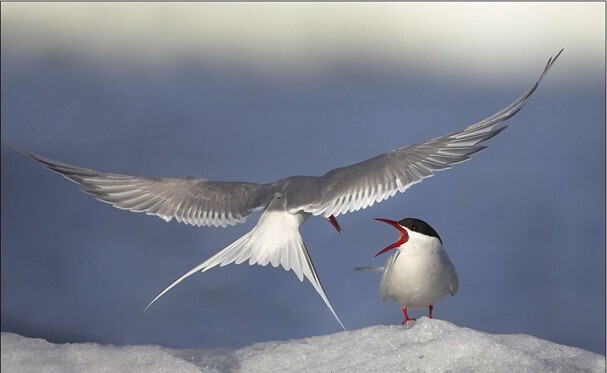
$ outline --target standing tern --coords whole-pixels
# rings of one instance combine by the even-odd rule
[[[438,234],[428,223],[416,218],[406,218],[398,222],[386,219],[375,219],[391,225],[398,229],[400,234],[397,241],[378,252],[375,256],[397,249],[386,261],[384,267],[377,268],[384,271],[380,285],[380,295],[383,302],[389,298],[401,306],[405,318],[403,324],[416,320],[408,316],[408,309],[428,307],[429,311],[429,317],[432,318],[433,304],[448,294],[453,295],[457,292],[459,283],[456,271],[446,252],[443,248],[442,240]],[[370,270],[367,268],[356,268],[360,270]]]
[[[213,256],[193,268],[170,284],[147,305],[146,309],[164,294],[193,273],[232,263],[239,264],[246,261],[250,264],[281,266],[286,270],[293,270],[300,281],[307,278],[328,307],[341,326],[345,329],[325,293],[311,258],[299,232],[299,227],[311,216],[324,216],[337,230],[342,231],[334,217],[366,208],[393,196],[439,171],[466,160],[486,147],[479,144],[497,135],[507,127],[499,125],[519,112],[563,50],[554,57],[549,59],[541,75],[531,87],[512,103],[493,115],[462,130],[427,141],[393,150],[362,162],[332,170],[322,176],[294,176],[265,184],[242,182],[221,182],[192,177],[178,178],[139,177],[102,172],[70,165],[49,159],[20,148],[18,150],[28,155],[49,169],[80,185],[85,192],[117,208],[159,216],[167,222],[174,219],[179,222],[196,226],[225,226],[243,222],[253,211],[263,210],[258,222],[252,230]]]

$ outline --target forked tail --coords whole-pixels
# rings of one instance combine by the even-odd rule
[[[223,266],[233,263],[240,264],[248,260],[250,265],[257,264],[264,266],[271,263],[273,267],[282,266],[286,271],[293,270],[301,282],[304,277],[309,280],[344,330],[346,329],[334,310],[325,293],[307,249],[303,241],[298,228],[309,216],[292,214],[282,211],[266,211],[261,216],[257,225],[249,232],[227,247],[205,261],[199,264],[174,281],[149,303],[144,312],[158,299],[172,288],[191,275],[199,271],[204,272],[218,265]]]

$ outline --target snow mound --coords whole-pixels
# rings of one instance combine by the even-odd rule
[[[155,346],[105,346],[91,343],[77,344],[53,344],[41,339],[26,338],[12,333],[1,333],[1,367],[4,372],[197,372],[394,372],[421,371],[484,372],[605,372],[605,357],[582,349],[557,344],[526,335],[495,335],[457,326],[445,321],[422,318],[408,326],[375,326],[353,331],[345,331],[330,335],[287,341],[258,343],[236,351],[218,350],[177,350]]]

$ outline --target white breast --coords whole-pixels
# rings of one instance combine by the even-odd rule
[[[387,260],[380,287],[380,293],[383,301],[390,297],[398,304],[409,309],[426,307],[433,304],[447,294],[454,295],[458,288],[458,278],[455,269],[442,245],[438,239],[409,231],[409,240],[392,255]]]

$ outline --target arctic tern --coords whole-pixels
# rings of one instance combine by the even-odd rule
[[[447,294],[453,295],[457,292],[459,284],[457,273],[445,250],[439,234],[427,223],[420,219],[414,218],[406,218],[400,221],[379,218],[379,220],[395,227],[400,233],[397,241],[378,252],[375,256],[397,249],[395,253],[387,258],[384,267],[372,268],[356,268],[360,270],[374,270],[383,271],[380,287],[380,295],[383,302],[389,298],[401,306],[405,318],[403,324],[416,320],[409,317],[408,310],[417,308],[428,307],[429,311],[428,317],[432,319],[433,305]]]

